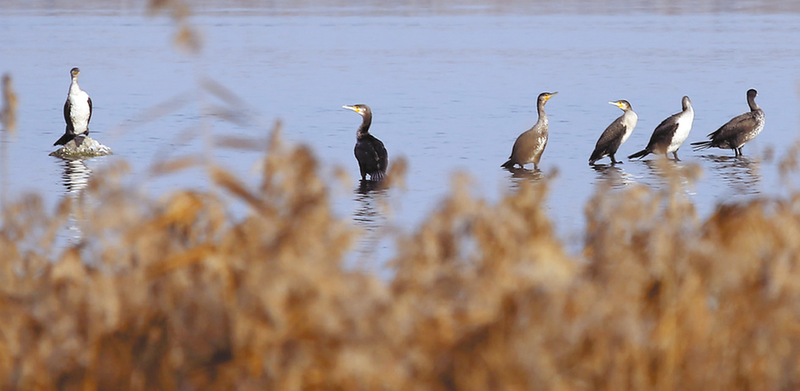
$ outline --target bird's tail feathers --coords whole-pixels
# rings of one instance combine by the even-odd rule
[[[372,173],[370,173],[370,180],[372,181],[379,182],[384,180],[386,176],[385,172],[379,170]]]
[[[650,153],[651,152],[646,149],[644,149],[629,156],[628,155],[628,159],[642,158]]]
[[[66,133],[60,137],[53,145],[64,145],[70,141],[75,137],[74,135],[69,133]]]
[[[592,165],[597,161],[605,157],[606,155],[603,154],[598,152],[593,152],[589,159],[589,164]]]
[[[696,151],[708,149],[712,147],[712,141],[704,141],[700,142],[696,142],[690,144],[692,145],[693,151]]]

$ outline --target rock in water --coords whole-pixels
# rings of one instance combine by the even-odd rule
[[[110,148],[87,136],[78,148],[74,139],[70,141],[57,150],[50,153],[49,155],[66,159],[75,159],[88,158],[109,155],[113,153]]]

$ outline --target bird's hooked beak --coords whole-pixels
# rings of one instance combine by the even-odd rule
[[[559,93],[557,91],[552,93],[551,93],[545,97],[545,101],[549,100],[550,99],[555,95]]]
[[[608,103],[616,106],[622,109],[623,105],[620,101],[613,101],[612,102],[608,102]]]
[[[361,110],[359,107],[347,105],[343,105],[342,108],[348,109],[356,112],[360,114],[361,114]]]

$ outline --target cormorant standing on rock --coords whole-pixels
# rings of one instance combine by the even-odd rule
[[[67,98],[63,110],[66,126],[65,134],[53,144],[56,145],[64,145],[75,138],[75,145],[80,147],[84,139],[89,133],[88,125],[92,114],[92,101],[88,94],[79,87],[78,82],[79,68],[76,67],[71,69],[71,82]]]

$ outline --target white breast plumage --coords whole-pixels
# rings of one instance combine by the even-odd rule
[[[87,132],[90,115],[89,96],[85,91],[81,90],[77,83],[72,83],[68,97],[70,108],[70,116],[74,129],[75,134],[79,134]]]
[[[620,145],[626,142],[632,133],[633,130],[636,126],[638,122],[638,116],[635,112],[631,111],[626,111],[623,118],[623,124],[625,127],[625,131],[623,135],[621,140]]]
[[[687,139],[692,127],[694,116],[693,108],[689,108],[686,112],[679,116],[677,120],[677,129],[676,129],[666,153],[671,153],[677,151],[685,140]]]

